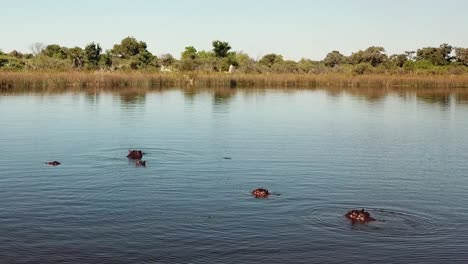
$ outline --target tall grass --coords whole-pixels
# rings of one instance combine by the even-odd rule
[[[4,91],[13,90],[27,90],[68,89],[105,88],[122,89],[131,87],[154,88],[185,87],[216,87],[239,88],[247,87],[290,88],[340,87],[347,88],[358,88],[362,87],[383,88],[405,87],[414,88],[468,88],[468,75],[437,75],[429,76],[372,74],[366,75],[326,74],[252,74],[200,73],[193,72],[187,73],[153,73],[131,72],[126,73],[120,72],[0,72],[0,89]]]

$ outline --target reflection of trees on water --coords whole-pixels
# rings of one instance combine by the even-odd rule
[[[195,96],[200,93],[200,91],[202,90],[191,87],[192,88],[187,88],[183,89],[184,98],[187,103],[193,103],[194,101]]]
[[[216,112],[226,112],[228,111],[229,103],[231,102],[232,98],[236,93],[236,89],[224,88],[222,89],[215,89],[213,92],[213,111]]]
[[[377,102],[383,100],[390,95],[395,95],[403,99],[415,98],[420,102],[431,104],[435,104],[440,106],[447,107],[452,103],[461,104],[468,104],[468,90],[464,89],[449,89],[443,88],[439,89],[435,88],[424,88],[420,89],[414,88],[386,88],[377,87],[373,88],[324,88],[324,90],[330,97],[339,97],[343,95],[349,95],[356,97],[364,98],[368,102]]]
[[[213,104],[216,105],[221,105],[228,104],[231,100],[232,98],[235,94],[235,89],[215,89],[213,93]]]
[[[133,107],[141,105],[144,105],[146,100],[146,92],[126,91],[128,92],[125,92],[119,93],[119,96],[121,104],[126,107]]]
[[[454,93],[455,101],[457,104],[461,104],[468,105],[468,91],[464,93],[455,93],[455,95]]]
[[[416,94],[418,101],[421,101],[430,104],[436,104],[441,106],[445,108],[450,106],[451,96],[449,93],[445,94],[431,93],[430,94],[426,93],[421,93],[423,94]]]
[[[97,105],[99,103],[99,99],[100,93],[96,92],[97,91],[91,92],[87,91],[84,96],[85,99],[87,103],[94,105]]]
[[[368,102],[372,102],[372,103],[376,102],[381,101],[387,96],[388,96],[390,92],[383,88],[325,88],[326,93],[330,96],[333,97],[339,97],[343,95],[349,95],[353,97],[357,97],[365,99]]]

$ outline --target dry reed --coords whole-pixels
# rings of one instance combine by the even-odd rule
[[[242,88],[246,87],[271,88],[306,88],[329,87],[358,88],[364,87],[383,88],[405,87],[410,88],[468,88],[468,75],[436,75],[430,76],[408,75],[379,75],[375,74],[363,75],[327,74],[245,74],[237,73],[233,74],[219,73],[151,73],[131,72],[127,73],[121,72],[0,72],[0,89],[4,91],[21,90],[73,89],[102,88],[122,89],[131,87],[136,88],[163,88],[192,86],[197,87],[215,87]]]

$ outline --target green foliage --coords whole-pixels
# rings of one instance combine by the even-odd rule
[[[111,68],[113,63],[112,60],[112,56],[110,52],[111,51],[107,51],[103,54],[101,54],[98,65],[103,69],[109,69]]]
[[[335,50],[327,54],[326,58],[324,60],[325,65],[328,67],[334,67],[337,65],[343,64],[345,60],[345,57],[338,51]]]
[[[26,64],[27,68],[35,70],[44,70],[65,71],[71,69],[71,65],[70,64],[67,60],[50,57],[42,54],[40,54],[35,56]]]
[[[297,62],[291,60],[287,60],[277,63],[273,64],[272,69],[274,72],[279,73],[296,73],[299,71]]]
[[[426,60],[430,61],[433,65],[448,65],[452,61],[452,57],[450,55],[452,51],[453,47],[447,44],[441,44],[439,48],[432,47],[428,47],[420,49],[417,50],[417,55],[416,59],[419,60]]]
[[[426,70],[430,69],[434,67],[434,64],[429,60],[419,60],[414,63],[415,70]]]
[[[66,59],[67,57],[68,49],[65,47],[61,47],[60,45],[54,44],[50,44],[52,45],[48,45],[42,50],[41,54],[53,58],[62,59]]]
[[[3,55],[5,54],[3,53],[1,53],[0,56],[0,68],[1,68],[8,64],[9,61],[7,57]]]
[[[408,59],[407,55],[403,54],[394,54],[389,57],[389,61],[390,61],[393,67],[398,67],[402,68],[406,61],[407,63]]]
[[[22,53],[15,50],[11,51],[9,54],[8,52],[8,56],[13,57],[20,59],[23,58],[24,55]]]
[[[372,65],[368,63],[360,63],[356,65],[355,66],[353,69],[353,74],[361,75],[367,73],[369,73],[371,71]]]
[[[219,40],[216,40],[212,42],[213,47],[213,51],[217,58],[218,57],[222,58],[226,57],[231,47],[228,42],[224,42]]]
[[[155,60],[157,60],[157,57],[156,57],[150,52],[146,50],[143,50],[136,56],[139,62],[139,67],[141,68],[145,66],[151,65],[154,61]]]
[[[173,65],[175,61],[174,57],[171,54],[167,53],[168,54],[163,54],[160,59],[161,65],[168,67]]]
[[[364,63],[368,63],[375,67],[381,64],[387,59],[387,55],[383,53],[386,51],[383,47],[375,47],[373,46],[368,48],[364,51],[362,55],[362,59]]]
[[[215,57],[215,53],[210,51],[206,51],[202,50],[202,51],[197,52],[197,56],[202,59],[213,58]]]
[[[309,59],[304,59],[299,60],[298,65],[297,64],[298,70],[302,73],[313,73],[317,68],[318,62],[313,61]]]
[[[186,46],[184,52],[182,52],[181,57],[182,60],[187,60],[189,59],[193,60],[198,58],[197,50],[192,46],[188,46],[187,48]]]
[[[0,53],[0,67],[1,69],[12,70],[19,70],[24,68],[25,67],[25,63],[21,60],[18,58],[4,54],[3,52],[1,55]]]
[[[83,50],[79,47],[73,47],[75,48],[70,48],[67,53],[68,57],[71,61],[72,68],[79,69],[80,69],[84,66],[84,62],[85,54]]]
[[[274,64],[281,63],[283,62],[283,58],[282,55],[272,53],[264,56],[259,60],[259,64],[261,64],[267,66],[268,68],[272,68]]]
[[[247,54],[240,52],[241,53],[236,53],[235,58],[235,59],[237,63],[237,71],[245,73],[257,73],[259,72],[258,68],[254,59],[250,58]]]
[[[127,37],[122,40],[120,44],[115,44],[112,50],[111,51],[112,54],[121,58],[129,58],[137,55],[146,51],[147,51],[147,45],[145,42],[139,41],[132,37]]]
[[[360,64],[363,63],[367,63],[375,67],[381,64],[387,60],[387,56],[388,55],[384,54],[385,50],[383,47],[377,47],[373,46],[368,48],[364,51],[361,50],[357,52],[352,54],[349,58],[349,62],[354,65]]]
[[[462,64],[463,65],[468,66],[468,48],[455,48],[455,57],[456,61]]]
[[[94,44],[96,43],[92,42],[85,47],[84,52],[84,59],[86,64],[89,69],[96,69],[99,64],[101,55],[102,49],[99,44]]]
[[[93,42],[87,45],[83,49],[79,47],[69,48],[56,44],[46,45],[39,43],[31,45],[32,54],[23,54],[15,50],[6,54],[0,51],[0,68],[9,70],[28,69],[66,71],[74,69],[80,70],[84,68],[91,70],[103,69],[112,70],[156,70],[161,66],[170,70],[209,72],[227,72],[231,64],[236,66],[236,71],[244,73],[307,73],[314,74],[331,73],[354,74],[398,74],[403,73],[420,75],[435,74],[468,74],[468,48],[454,48],[450,45],[444,43],[438,47],[428,47],[413,51],[407,51],[403,54],[385,55],[385,48],[373,46],[353,53],[348,57],[335,50],[327,54],[323,61],[314,61],[307,59],[302,59],[298,61],[284,60],[282,55],[271,53],[264,56],[257,61],[244,53],[231,51],[230,43],[217,40],[212,42],[214,49],[207,51],[203,50],[199,51],[193,46],[187,46],[181,54],[181,59],[177,60],[170,54],[163,54],[159,59],[147,50],[147,44],[132,37],[127,37],[111,49],[103,53],[100,45]]]

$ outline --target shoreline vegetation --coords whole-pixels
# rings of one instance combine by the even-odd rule
[[[133,72],[75,72],[0,72],[0,90],[6,92],[13,90],[36,90],[54,88],[75,89],[98,88],[114,88],[118,89],[131,88],[157,88],[190,87],[211,88],[209,87],[230,88],[317,88],[323,87],[361,88],[468,88],[468,75],[431,75],[427,76],[409,75],[390,75],[378,74],[350,75],[337,73],[319,74],[287,74],[275,73],[271,74],[221,73],[155,73]]]
[[[38,42],[31,45],[31,53],[24,54],[15,50],[8,53],[0,51],[0,89],[4,91],[15,89],[42,89],[64,87],[86,88],[97,87],[117,88],[136,87],[150,88],[191,87],[224,87],[235,88],[264,87],[273,88],[368,87],[451,88],[468,88],[468,48],[454,47],[448,44],[442,44],[438,47],[426,47],[413,51],[407,51],[403,54],[388,55],[383,47],[373,46],[346,56],[337,51],[330,51],[323,60],[315,61],[304,58],[298,61],[285,60],[282,55],[271,53],[255,60],[245,53],[232,51],[228,42],[216,40],[212,42],[213,50],[199,50],[189,45],[180,55],[180,59],[174,58],[171,54],[153,55],[147,48],[147,44],[132,37],[128,37],[104,52],[99,44],[92,42],[84,48],[77,47],[69,48],[56,44],[46,45]]]

